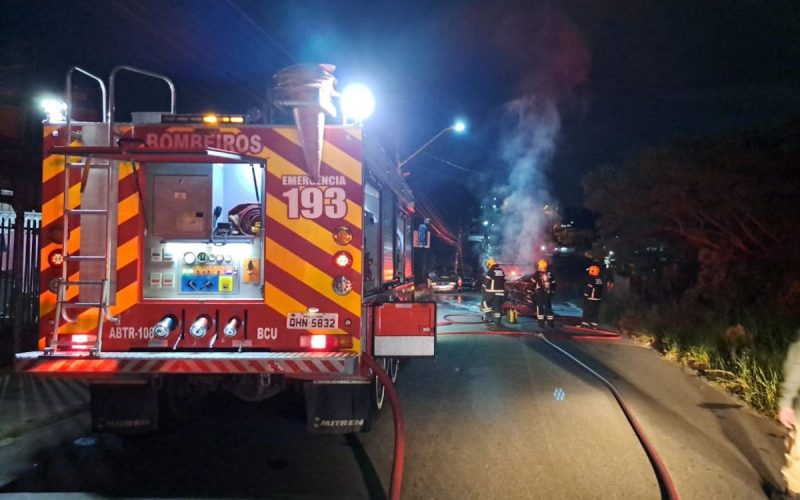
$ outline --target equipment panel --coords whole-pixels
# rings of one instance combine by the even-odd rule
[[[262,269],[263,249],[263,199],[264,171],[251,164],[163,164],[150,164],[146,176],[147,191],[153,194],[146,206],[146,224],[143,298],[185,300],[211,299],[215,300],[260,299],[264,298]]]
[[[175,299],[193,299],[202,298],[225,299],[248,299],[263,298],[259,261],[261,254],[260,239],[249,242],[231,242],[223,244],[184,242],[159,242],[151,243],[149,257],[145,264],[145,277],[144,298]]]

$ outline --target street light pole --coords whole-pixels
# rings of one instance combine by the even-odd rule
[[[403,167],[411,160],[441,136],[447,132],[451,131],[462,132],[465,130],[465,125],[463,122],[459,121],[443,129],[435,135],[404,160],[398,163],[397,169],[400,173]]]

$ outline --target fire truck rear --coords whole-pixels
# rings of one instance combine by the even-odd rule
[[[160,403],[175,407],[191,395],[222,389],[248,400],[264,399],[288,387],[303,387],[311,432],[352,432],[366,429],[371,409],[382,404],[383,388],[366,365],[366,356],[375,356],[396,377],[399,357],[435,355],[435,305],[413,301],[410,234],[414,203],[409,190],[377,148],[369,148],[358,125],[325,125],[337,114],[332,65],[289,67],[275,76],[275,103],[295,117],[292,126],[253,124],[240,115],[190,115],[176,113],[174,84],[165,76],[126,66],[117,67],[106,82],[79,67],[68,72],[66,123],[45,123],[42,201],[40,351],[17,354],[18,371],[49,376],[84,378],[90,381],[94,430],[144,430],[156,428]],[[115,122],[115,80],[127,73],[163,81],[170,94],[171,110],[157,113],[134,113],[131,123]],[[103,122],[74,122],[69,103],[75,75],[97,83],[101,97]]]

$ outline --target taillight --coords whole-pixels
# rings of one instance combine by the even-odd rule
[[[312,335],[310,341],[310,349],[325,349],[327,345],[327,335]]]
[[[60,266],[63,262],[64,258],[63,251],[60,247],[59,249],[53,250],[48,256],[48,261],[51,266]]]
[[[347,268],[352,266],[353,260],[352,255],[345,251],[339,251],[334,256],[334,262],[337,267],[342,268]]]
[[[330,350],[351,349],[353,346],[353,339],[350,335],[336,334],[338,335],[322,334],[314,334],[310,335],[302,335],[299,337],[300,347],[303,348],[313,350]]]
[[[64,335],[62,340],[61,336],[59,344],[60,344],[72,351],[85,351],[94,347],[94,343],[97,337],[93,335],[92,336],[84,334],[73,334],[71,335]]]

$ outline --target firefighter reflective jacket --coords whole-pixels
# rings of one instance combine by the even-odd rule
[[[556,282],[552,275],[549,271],[538,271],[532,275],[531,280],[535,286],[534,292],[538,294],[554,294],[556,290]]]
[[[504,292],[505,290],[505,275],[503,270],[497,264],[488,270],[484,276],[483,281],[483,288],[485,292],[495,293]]]
[[[604,285],[603,281],[601,277],[592,277],[588,277],[586,286],[584,292],[584,297],[589,300],[602,300],[603,293],[604,289]]]

